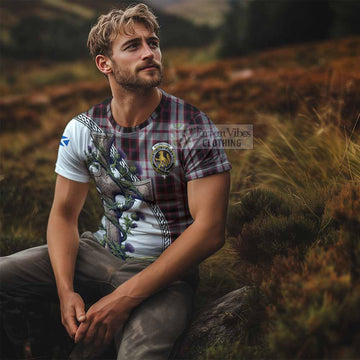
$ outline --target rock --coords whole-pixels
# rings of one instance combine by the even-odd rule
[[[196,359],[204,353],[208,346],[225,342],[229,343],[237,341],[246,343],[249,333],[252,328],[259,326],[261,321],[264,317],[264,310],[261,304],[259,289],[254,286],[245,286],[241,288],[233,291],[214,301],[194,315],[193,321],[188,329],[185,333],[173,356],[174,359]]]

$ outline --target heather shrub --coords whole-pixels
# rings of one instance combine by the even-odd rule
[[[265,341],[269,350],[268,356],[284,359],[290,358],[356,358],[360,350],[360,288],[359,280],[360,248],[359,244],[360,222],[360,190],[359,185],[349,183],[334,191],[326,205],[324,213],[333,218],[330,232],[324,231],[319,239],[313,246],[309,247],[304,257],[299,256],[299,249],[289,251],[287,256],[275,256],[272,263],[270,275],[264,278],[261,288],[264,292],[268,301],[267,310],[269,320],[265,328]],[[331,236],[331,241],[326,241]]]
[[[51,198],[53,183],[53,179],[45,178],[39,179],[37,170],[31,173],[21,167],[11,172],[5,170],[4,178],[1,182],[0,193],[1,198],[0,211],[1,216],[0,227],[3,239],[10,238],[13,234],[18,239],[27,234],[31,237],[44,237],[48,215],[51,205]],[[26,247],[26,241],[22,240],[24,247]],[[17,243],[15,248],[19,250]]]
[[[268,190],[254,189],[246,194],[241,200],[241,202],[231,205],[229,209],[227,229],[230,236],[237,236],[242,230],[244,224],[251,221],[256,218],[265,216],[266,214],[271,215],[286,215],[290,214],[290,210],[286,201],[282,196]]]
[[[301,216],[292,215],[288,217],[282,216],[270,216],[263,218],[258,218],[251,222],[245,225],[239,237],[239,251],[241,256],[247,260],[256,263],[269,263],[277,255],[287,255],[289,249],[294,248],[300,249],[301,253],[305,253],[307,246],[313,242],[316,238],[317,230],[315,223]]]
[[[0,232],[0,256],[5,256],[23,250],[27,248],[36,246],[44,244],[45,239],[39,236],[34,235],[31,231],[25,231],[21,229],[17,231],[13,229],[9,230]]]
[[[289,249],[299,249],[299,256],[304,256],[308,247],[321,237],[325,238],[334,232],[335,225],[326,211],[326,202],[329,195],[327,191],[312,190],[296,195],[280,195],[274,192],[267,190],[256,189],[245,195],[240,202],[231,206],[229,213],[228,227],[229,235],[237,238],[234,245],[241,259],[260,264],[270,264],[275,255],[286,255]]]
[[[330,205],[332,208],[332,213],[335,219],[341,224],[340,241],[343,245],[346,256],[350,269],[351,279],[353,283],[357,282],[358,283],[360,279],[360,244],[359,240],[360,228],[360,186],[357,184],[352,184],[350,183],[343,187],[342,191],[335,197]]]
[[[293,358],[355,358],[359,352],[360,326],[360,286],[352,287],[344,255],[337,244],[326,250],[320,247],[315,247],[310,250],[304,262],[299,262],[294,256],[286,257],[277,257],[274,261],[270,281],[264,282],[262,287],[269,299],[268,314],[270,320],[266,332],[266,341],[269,347],[271,356],[282,359]]]
[[[197,360],[240,360],[257,359],[257,360],[266,358],[266,350],[262,346],[256,345],[251,346],[242,344],[241,342],[229,342],[227,341],[222,344],[215,344],[207,348],[206,353]]]

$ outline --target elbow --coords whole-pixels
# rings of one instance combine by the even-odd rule
[[[224,227],[219,225],[220,226],[215,226],[210,229],[208,233],[209,239],[211,239],[211,243],[213,248],[214,253],[215,252],[219,250],[224,246],[225,242],[225,231]]]
[[[203,243],[210,253],[214,253],[223,247],[225,243],[225,225],[223,221],[215,221],[211,222],[205,221],[201,221],[197,218],[192,225],[192,227],[196,233],[200,235],[199,240]]]
[[[215,242],[215,246],[216,250],[214,251],[217,251],[221,249],[225,244],[225,237],[223,233],[221,237],[220,235]]]

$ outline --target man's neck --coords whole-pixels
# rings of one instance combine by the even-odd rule
[[[150,116],[159,104],[162,96],[161,91],[155,87],[156,88],[144,89],[140,89],[136,91],[128,91],[122,88],[115,91],[113,91],[113,98],[111,102],[111,107],[112,115],[116,123],[123,127],[133,127],[142,123]]]

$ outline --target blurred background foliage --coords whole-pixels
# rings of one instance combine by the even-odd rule
[[[269,1],[259,0],[240,1],[236,0],[230,0],[230,10],[226,13],[224,22],[221,28],[222,32],[219,54],[223,56],[229,56],[245,54],[249,52],[265,48],[303,42],[321,40],[346,36],[360,33],[360,26],[354,14],[359,13],[360,9],[360,3],[356,0],[343,1],[325,0],[314,1],[310,0],[290,0],[286,1],[278,0]]]
[[[228,150],[233,167],[226,244],[220,251],[202,263],[200,268],[202,281],[196,297],[196,309],[200,309],[214,299],[242,286],[255,286],[261,295],[257,301],[261,306],[255,326],[249,325],[249,334],[230,343],[223,339],[208,344],[198,359],[222,359],[357,358],[360,351],[360,149],[359,138],[360,70],[359,1],[255,0],[156,0],[147,2],[154,7],[160,23],[165,69],[163,89],[199,107],[218,124],[254,124],[254,150]],[[99,14],[117,6],[124,6],[130,2],[110,0],[0,0],[0,36],[1,56],[0,93],[0,252],[2,256],[33,246],[45,243],[46,225],[50,209],[55,178],[54,167],[60,136],[69,119],[110,95],[107,83],[89,58],[85,45],[89,29]],[[80,216],[79,231],[96,230],[102,207],[93,188]],[[49,337],[46,358],[61,359],[64,355]],[[41,328],[35,317],[33,326],[39,334]],[[246,312],[238,323],[246,321]]]
[[[233,56],[265,48],[295,43],[341,37],[360,33],[360,27],[357,15],[360,11],[360,3],[356,0],[269,0],[229,0],[229,2],[219,1],[194,1],[190,8],[188,1],[149,1],[149,5],[154,5],[160,22],[164,31],[160,31],[163,49],[174,47],[194,47],[207,45],[215,41],[219,42],[218,51],[219,56]],[[125,6],[136,1],[107,0],[99,2],[83,0],[70,1],[64,0],[53,1],[49,0],[2,0],[0,4],[1,16],[1,25],[0,48],[3,56],[25,59],[44,58],[62,60],[72,60],[87,57],[87,50],[83,41],[87,36],[90,27],[96,20],[97,14],[117,6]],[[201,19],[203,23],[193,23],[194,13]],[[218,19],[213,22],[212,17]],[[165,11],[170,8],[171,12]],[[188,9],[191,13],[187,14]],[[208,18],[204,19],[205,14]]]
[[[125,7],[137,1],[125,1],[107,0],[99,2],[82,0],[72,1],[20,0],[1,0],[2,29],[1,33],[0,48],[3,56],[24,59],[39,59],[74,60],[88,57],[88,52],[84,41],[87,37],[90,28],[96,21],[98,14],[117,7]],[[214,40],[215,30],[207,25],[197,25],[184,18],[162,12],[157,12],[160,25],[167,31],[161,31],[162,48],[185,46],[192,47],[208,44]]]

